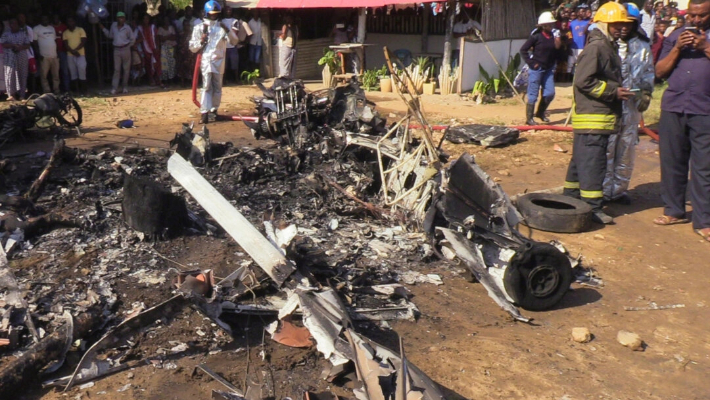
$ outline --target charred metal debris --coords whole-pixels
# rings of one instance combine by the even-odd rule
[[[3,194],[0,198],[0,397],[44,376],[44,386],[67,390],[126,369],[146,366],[175,370],[178,357],[197,357],[193,378],[217,380],[222,385],[211,398],[242,399],[283,398],[444,399],[441,388],[405,357],[406,338],[386,341],[390,348],[373,340],[372,332],[390,332],[388,320],[416,320],[420,315],[406,284],[444,284],[435,268],[459,274],[460,264],[514,320],[530,322],[518,309],[545,310],[559,302],[577,275],[587,284],[599,283],[557,244],[539,243],[526,238],[515,227],[522,218],[500,187],[466,154],[445,167],[446,156],[437,149],[416,97],[402,91],[410,111],[406,117],[387,125],[355,82],[332,90],[308,93],[299,81],[279,80],[257,100],[258,123],[248,124],[257,138],[277,139],[253,148],[210,142],[208,129],[196,132],[186,124],[172,143],[176,153],[137,148],[96,152],[69,148],[58,140],[52,153],[26,154],[1,160]],[[243,351],[243,381],[216,372],[207,364],[232,341]],[[82,355],[81,360],[65,365],[69,353]],[[424,130],[409,129],[413,118]]]
[[[21,104],[13,105],[0,111],[0,149],[8,142],[12,142],[21,137],[29,130],[34,128],[51,130],[54,134],[60,134],[68,130],[75,130],[80,134],[79,127],[82,123],[83,115],[82,110],[78,103],[68,94],[56,95],[49,93],[38,96],[34,95]]]

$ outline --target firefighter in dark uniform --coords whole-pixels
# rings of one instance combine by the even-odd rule
[[[631,98],[635,94],[622,86],[621,62],[615,42],[620,37],[623,24],[632,21],[628,18],[626,8],[619,3],[609,2],[599,8],[594,18],[597,27],[589,33],[588,42],[578,59],[574,78],[572,123],[574,134],[573,155],[568,168],[563,194],[586,201],[593,208],[593,220],[598,223],[607,224],[613,223],[613,218],[602,211],[603,193],[603,182],[605,177],[607,160],[606,153],[609,137],[619,132],[622,113],[622,101]]]

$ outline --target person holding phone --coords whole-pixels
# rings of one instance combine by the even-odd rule
[[[635,93],[633,97],[623,102],[621,126],[619,134],[610,136],[607,151],[607,169],[603,187],[605,201],[615,201],[624,204],[630,204],[630,198],[627,193],[635,161],[635,150],[638,139],[638,126],[641,120],[642,113],[648,109],[652,97],[655,75],[650,39],[640,32],[639,22],[640,12],[637,6],[633,3],[625,3],[628,15],[632,21],[622,24],[621,38],[617,41],[619,54],[622,64],[621,68],[624,87],[629,88],[630,92]]]
[[[541,13],[538,19],[538,26],[520,49],[520,54],[529,67],[529,81],[527,89],[526,120],[526,125],[537,125],[534,116],[546,123],[550,122],[545,113],[555,96],[554,76],[557,52],[561,46],[560,32],[553,27],[556,21],[550,11]],[[537,112],[535,112],[535,107],[538,97],[541,97]]]
[[[662,96],[661,115],[659,124],[661,172],[661,194],[665,205],[663,214],[652,221],[658,225],[670,225],[689,222],[686,216],[686,189],[690,172],[690,200],[693,208],[692,217],[693,230],[710,243],[710,0],[690,0],[685,27],[674,31],[664,42],[660,58],[656,66],[656,77],[668,80],[668,87]]]
[[[631,98],[635,95],[622,85],[621,62],[614,42],[621,37],[623,26],[630,21],[625,7],[619,3],[607,2],[599,8],[594,18],[597,28],[589,32],[589,40],[578,60],[573,86],[573,99],[572,122],[574,134],[573,155],[569,165],[564,186],[564,194],[571,197],[580,198],[591,206],[593,221],[603,224],[613,224],[613,218],[603,212],[603,183],[607,168],[606,152],[610,136],[619,132],[623,101]]]

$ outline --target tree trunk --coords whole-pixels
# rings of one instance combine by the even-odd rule
[[[448,2],[446,26],[445,37],[444,52],[443,56],[442,65],[451,65],[452,42],[453,38],[453,28],[456,15],[456,1],[450,0]]]

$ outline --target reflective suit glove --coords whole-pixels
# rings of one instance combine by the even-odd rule
[[[557,29],[553,29],[552,31],[553,37],[558,38],[562,37],[561,36],[560,31]]]
[[[643,91],[638,101],[638,111],[641,112],[645,112],[649,107],[652,97],[651,93],[647,91]]]

